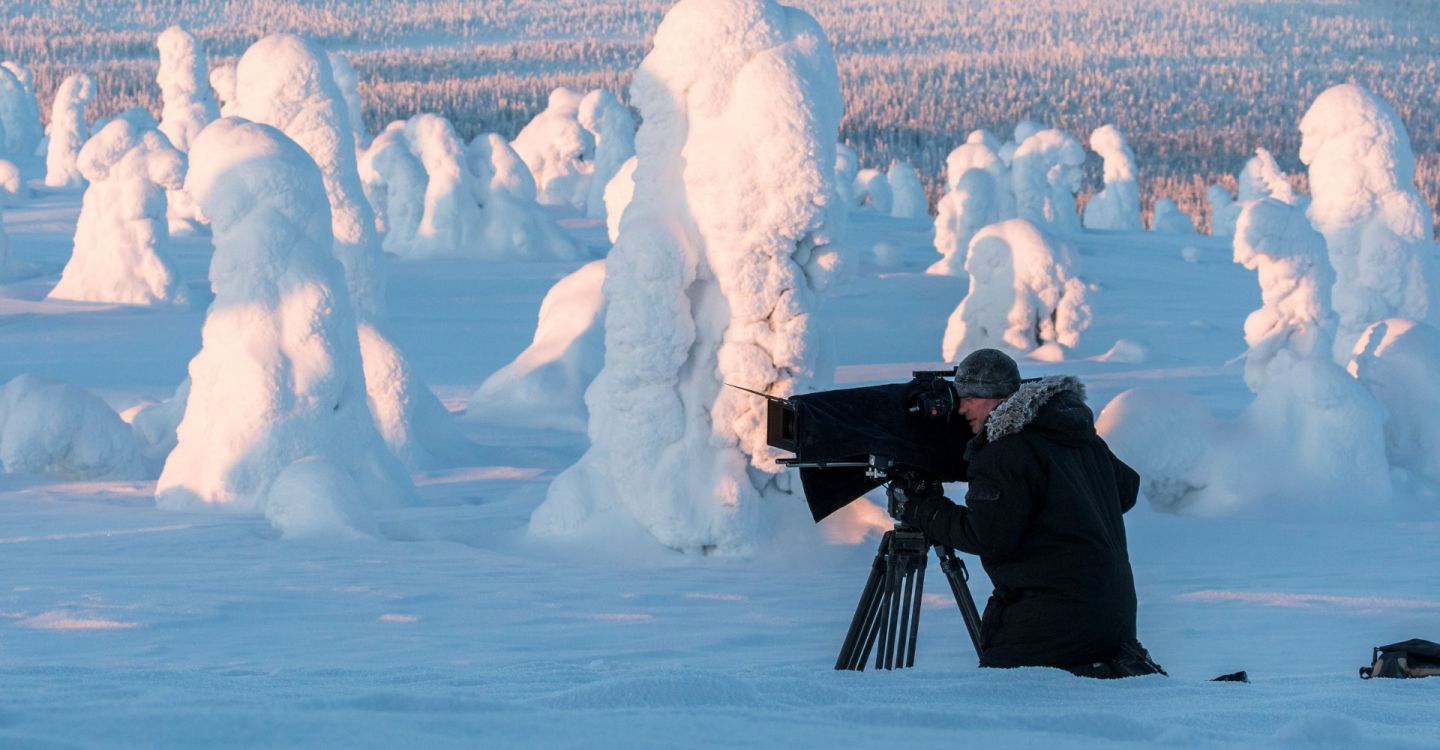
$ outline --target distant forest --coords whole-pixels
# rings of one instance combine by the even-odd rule
[[[1269,148],[1304,190],[1297,121],[1317,94],[1334,83],[1356,82],[1372,89],[1401,113],[1419,160],[1418,183],[1433,210],[1440,195],[1440,7],[1429,0],[890,0],[791,0],[819,18],[836,49],[847,107],[840,137],[858,151],[863,165],[885,167],[895,158],[917,165],[933,204],[943,187],[944,156],[971,130],[984,127],[1005,140],[1017,120],[1028,117],[1067,130],[1083,141],[1101,124],[1114,123],[1125,133],[1138,158],[1143,207],[1167,195],[1208,229],[1206,186],[1217,181],[1234,189],[1234,175],[1257,147]],[[91,119],[139,105],[159,114],[155,35],[169,24],[181,23],[204,40],[213,65],[233,61],[255,38],[277,31],[300,32],[349,55],[358,73],[368,129],[424,110],[444,114],[466,138],[487,130],[511,137],[543,106],[554,87],[624,90],[670,0],[351,1],[339,0],[137,2],[133,0],[10,0],[0,10],[6,32],[0,39],[0,57],[30,66],[44,110],[63,76],[88,69],[100,85]],[[1099,183],[1100,161],[1092,153],[1086,194]]]

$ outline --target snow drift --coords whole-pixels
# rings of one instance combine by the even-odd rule
[[[0,468],[11,473],[41,474],[66,480],[138,480],[144,475],[137,446],[130,429],[108,405],[96,396],[73,385],[52,382],[30,375],[19,375],[0,389]]]
[[[604,261],[598,260],[589,263],[559,281],[543,298],[533,342],[516,359],[489,377],[470,398],[467,417],[487,422],[525,427],[585,432],[588,417],[583,395],[604,362]]]

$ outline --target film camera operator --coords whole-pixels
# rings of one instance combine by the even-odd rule
[[[1112,678],[1164,673],[1136,639],[1136,598],[1122,515],[1135,505],[1139,481],[1137,473],[1117,458],[1095,431],[1093,414],[1084,402],[1084,387],[1075,377],[1057,376],[1022,382],[1015,361],[1000,351],[985,348],[971,353],[957,367],[953,385],[959,414],[966,419],[975,435],[964,451],[969,486],[962,506],[940,495],[891,485],[891,505],[898,520],[923,531],[930,540],[979,556],[995,588],[985,608],[981,624],[981,666],[1004,668],[1026,666],[1057,667],[1085,677]]]

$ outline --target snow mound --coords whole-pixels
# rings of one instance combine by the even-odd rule
[[[853,207],[857,210],[885,215],[891,215],[893,200],[893,191],[885,173],[879,170],[866,168],[860,171],[856,177],[852,193]]]
[[[324,457],[310,456],[296,461],[285,468],[270,486],[264,506],[264,517],[287,539],[364,539],[378,536],[378,530],[367,508],[356,500],[363,495],[351,475]]]
[[[1015,196],[1017,217],[1063,232],[1077,232],[1081,228],[1075,200],[1083,178],[1084,149],[1075,138],[1057,128],[1037,132],[1025,139],[1014,152],[1012,164],[1012,185]]]
[[[1022,355],[1055,344],[1073,348],[1092,319],[1084,285],[1075,276],[1076,263],[1074,250],[1025,219],[1014,219],[985,227],[971,241],[964,270],[970,275],[969,292],[948,320],[941,353],[946,361],[953,361],[978,348],[998,348]],[[1054,348],[1044,352],[1053,356]]]
[[[158,130],[139,130],[127,120],[116,118],[91,138],[80,151],[77,164],[81,174],[88,182],[76,231],[73,252],[49,298],[144,305],[183,303],[187,299],[167,252],[169,242],[166,192],[182,188],[187,160]]]
[[[346,293],[342,268],[331,254],[329,202],[322,175],[304,149],[272,127],[227,117],[208,126],[193,142],[186,189],[197,199],[215,234],[210,276],[215,296],[202,331],[202,348],[189,365],[191,387],[175,448],[166,460],[157,488],[157,504],[167,508],[223,507],[238,512],[263,513],[271,485],[293,463],[310,455],[324,458],[352,478],[359,502],[368,507],[392,505],[411,499],[409,477],[378,434],[367,401],[356,322]]]
[[[537,200],[543,205],[568,206],[583,210],[589,193],[589,186],[594,166],[596,144],[594,134],[580,123],[581,93],[562,87],[552,91],[546,108],[523,128],[511,144],[533,174],[538,188]]]
[[[1192,217],[1179,209],[1174,199],[1162,197],[1156,200],[1150,231],[1163,234],[1182,235],[1189,235],[1197,233]]]
[[[897,161],[892,163],[886,175],[892,194],[891,216],[896,218],[915,219],[928,217],[928,202],[918,172],[910,163]]]
[[[1414,473],[1440,488],[1440,380],[1435,376],[1440,370],[1440,331],[1428,325],[1401,319],[1390,319],[1373,325],[1365,331],[1357,343],[1348,371],[1384,404],[1388,417],[1385,426],[1385,444],[1390,463]]]
[[[1104,166],[1104,188],[1090,199],[1084,210],[1083,223],[1085,228],[1091,229],[1135,231],[1141,228],[1137,171],[1134,154],[1117,128],[1107,124],[1095,130],[1090,139],[1091,149],[1101,156]]]
[[[1197,510],[1198,498],[1211,487],[1213,475],[1209,467],[1211,447],[1222,438],[1219,427],[1210,412],[1194,397],[1182,391],[1157,388],[1133,388],[1118,395],[1101,411],[1095,426],[1115,454],[1140,474],[1142,492],[1154,509],[1167,512],[1185,512]]]
[[[1392,107],[1362,87],[1345,83],[1322,92],[1302,119],[1300,159],[1309,167],[1309,184],[1314,198],[1307,211],[1316,229],[1325,237],[1336,278],[1332,301],[1340,319],[1333,352],[1336,362],[1346,363],[1363,331],[1372,324],[1390,318],[1404,318],[1440,327],[1440,266],[1433,237],[1431,211],[1414,187],[1416,162],[1405,127]]]
[[[604,358],[604,261],[597,260],[587,264],[559,281],[546,295],[541,305],[535,334],[531,345],[513,361],[489,377],[471,397],[467,411],[468,417],[491,423],[580,432],[585,432],[588,416],[584,399],[585,391],[601,368]]]
[[[819,25],[807,14],[769,0],[738,2],[682,0],[669,11],[634,79],[631,98],[641,112],[634,197],[625,213],[619,240],[606,260],[605,364],[586,393],[591,449],[556,480],[530,522],[535,535],[574,534],[587,527],[636,522],[664,545],[684,551],[744,551],[775,530],[778,520],[804,514],[765,441],[765,401],[722,386],[726,381],[780,395],[803,391],[815,380],[819,352],[810,317],[835,260],[834,234],[844,215],[834,193],[835,142],[842,106],[833,52]]]
[[[52,114],[48,134],[45,184],[51,187],[74,188],[83,187],[84,181],[77,164],[79,152],[91,132],[85,118],[85,108],[95,95],[96,89],[94,80],[88,73],[77,73],[69,76],[62,81],[56,92],[52,107]]]
[[[104,401],[87,391],[72,385],[52,382],[32,375],[19,375],[0,389],[0,468],[12,473],[41,474],[66,480],[136,480],[144,476],[137,444],[130,429]]]

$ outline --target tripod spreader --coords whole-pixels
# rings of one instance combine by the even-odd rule
[[[913,667],[929,549],[933,547],[940,561],[940,567],[948,581],[977,656],[981,655],[980,617],[968,587],[968,572],[963,562],[950,547],[931,543],[922,532],[898,523],[893,530],[884,534],[835,667],[839,670],[862,670],[876,646],[874,667],[885,669]]]

